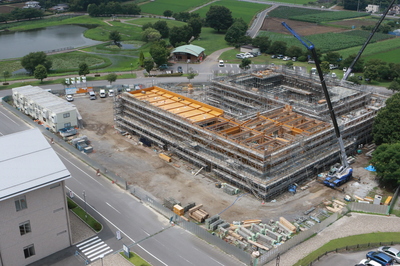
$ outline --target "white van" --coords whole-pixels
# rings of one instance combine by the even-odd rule
[[[115,96],[114,95],[114,90],[110,89],[108,92],[108,96],[111,97]]]
[[[100,89],[100,93],[99,93],[101,98],[105,98],[106,97],[106,93],[105,89]]]
[[[89,91],[90,100],[96,100],[96,95],[94,91]]]
[[[219,67],[224,67],[224,61],[223,60],[219,60]]]

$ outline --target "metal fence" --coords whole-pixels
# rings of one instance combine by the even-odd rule
[[[354,202],[352,202],[348,204],[347,203],[346,207],[349,211],[353,211],[370,213],[374,213],[388,215],[389,213],[389,206],[385,205],[381,205],[364,203]]]
[[[252,264],[252,259],[250,254],[228,243],[216,236],[211,234],[203,228],[192,222],[188,222],[183,219],[165,207],[157,201],[155,197],[151,196],[150,194],[139,187],[130,187],[129,192],[138,198],[166,217],[173,220],[177,225],[190,232],[212,245],[216,246],[223,251],[228,254],[232,255],[242,262],[246,264]]]
[[[318,223],[311,227],[310,229],[295,236],[293,238],[274,249],[269,251],[258,258],[257,265],[263,265],[276,258],[278,254],[282,254],[286,252],[290,249],[304,241],[309,238],[313,235],[321,231],[334,222],[339,218],[339,213],[335,213],[320,223]]]
[[[43,134],[49,138],[53,138],[54,142],[61,146],[69,152],[81,160],[89,165],[94,169],[93,173],[96,174],[96,170],[99,169],[100,173],[110,180],[118,185],[122,188],[126,190],[127,188],[127,183],[125,179],[121,177],[110,171],[109,171],[100,164],[92,159],[86,154],[78,150],[74,147],[55,134],[46,129],[43,125],[40,125],[34,122],[31,117],[24,114],[6,102],[7,100],[11,99],[11,96],[7,96],[3,98],[2,105],[8,110],[24,121],[28,124],[39,129]]]

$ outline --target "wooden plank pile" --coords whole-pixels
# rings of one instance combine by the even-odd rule
[[[189,208],[188,214],[189,212],[189,217],[190,217],[196,221],[201,223],[205,221],[204,220],[208,218],[209,214],[205,211],[201,209],[203,206],[203,204],[200,204],[196,206],[190,209]]]

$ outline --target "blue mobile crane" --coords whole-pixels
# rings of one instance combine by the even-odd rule
[[[334,128],[335,133],[339,144],[340,152],[341,166],[335,172],[328,174],[323,183],[327,186],[334,188],[338,187],[350,180],[352,176],[353,169],[349,165],[347,158],[343,141],[340,132],[336,117],[330,98],[323,74],[320,65],[319,59],[316,52],[315,47],[311,42],[307,40],[302,38],[292,29],[284,22],[281,24],[310,51],[314,60],[316,67],[321,83],[322,87],[329,110],[330,115]]]

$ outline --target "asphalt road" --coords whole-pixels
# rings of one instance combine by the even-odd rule
[[[313,265],[318,266],[328,266],[349,265],[355,265],[361,261],[361,260],[366,259],[366,254],[370,251],[374,251],[378,250],[375,247],[374,249],[370,249],[362,251],[353,252],[345,253],[333,253],[322,258],[320,261],[313,263]],[[396,245],[392,246],[400,250],[400,245]],[[400,265],[395,263],[394,265]]]
[[[122,250],[123,244],[130,246],[133,251],[154,265],[244,265],[241,262],[210,245],[196,236],[182,229],[178,226],[171,226],[167,218],[162,216],[143,204],[127,192],[121,189],[104,177],[98,177],[92,168],[60,146],[56,143],[53,148],[70,172],[72,177],[66,181],[67,190],[74,192],[74,199],[94,217],[103,224],[104,228],[97,236],[115,251]],[[0,132],[4,135],[31,128],[27,124],[0,106]],[[119,241],[115,235],[118,230],[122,237]],[[83,199],[83,191],[85,191],[86,205]]]

